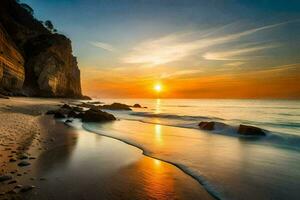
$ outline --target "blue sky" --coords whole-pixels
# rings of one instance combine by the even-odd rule
[[[169,79],[194,78],[214,75],[243,76],[247,73],[283,68],[283,76],[287,76],[299,69],[300,57],[300,1],[266,0],[257,1],[245,0],[241,1],[233,0],[208,0],[187,1],[165,0],[128,0],[124,1],[106,0],[62,0],[58,1],[50,0],[22,0],[34,8],[36,17],[42,20],[50,19],[59,32],[69,36],[73,43],[74,54],[78,57],[79,63],[85,82],[84,89],[89,93],[94,95],[98,93],[108,97],[113,96],[133,96],[124,92],[112,93],[107,90],[92,88],[88,85],[92,82],[103,83],[110,89],[117,88],[121,84],[135,84],[140,87],[145,87],[142,82],[168,82]],[[124,77],[131,76],[130,80]]]

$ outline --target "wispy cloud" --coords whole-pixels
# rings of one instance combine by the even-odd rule
[[[108,51],[112,52],[115,51],[115,48],[111,45],[110,44],[97,41],[91,41],[88,43],[92,45],[92,46],[100,48],[105,50]]]
[[[226,66],[237,67],[241,66],[242,65],[246,63],[244,62],[238,61],[236,62],[231,62],[226,64]]]
[[[266,49],[274,48],[280,46],[277,44],[270,44],[268,45],[258,45],[251,47],[244,48],[231,50],[218,52],[208,52],[203,55],[203,59],[204,58],[207,60],[245,60],[245,58],[239,56],[242,56],[248,53],[260,51]]]
[[[186,75],[195,75],[202,72],[202,70],[179,70],[181,71],[177,71],[172,73],[165,73],[161,75],[162,80],[163,79],[176,77]]]
[[[236,41],[243,37],[245,37],[258,32],[274,28],[285,24],[290,22],[281,23],[270,25],[235,33],[220,36],[212,37],[210,34],[200,35],[200,39],[191,39],[187,38],[185,34],[174,34],[157,39],[152,40],[140,43],[135,47],[125,56],[121,59],[125,63],[136,64],[140,64],[148,66],[154,66],[181,60],[189,56],[197,54],[200,50],[204,50],[209,47],[228,43]],[[257,51],[260,47],[244,49],[234,52],[228,52],[229,55],[223,55],[224,58],[227,57],[236,55],[245,52]],[[212,55],[206,55],[207,58],[212,58]],[[219,58],[223,57],[220,54],[219,53]],[[262,47],[265,49],[266,47]]]

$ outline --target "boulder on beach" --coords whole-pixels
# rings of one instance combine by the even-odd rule
[[[91,109],[87,111],[83,114],[82,119],[83,122],[97,122],[112,121],[117,119],[113,116],[113,115],[103,111],[95,109]]]
[[[133,107],[136,108],[141,108],[143,107],[139,104],[134,104]]]
[[[201,128],[199,129],[206,130],[214,130],[215,122],[209,122],[203,121],[201,122],[197,125]]]
[[[253,126],[245,125],[241,124],[238,129],[238,133],[242,135],[257,136],[263,136],[267,134],[263,131],[263,129]]]
[[[114,103],[110,105],[105,105],[101,106],[102,109],[115,110],[132,110],[129,105],[124,104],[120,103]]]

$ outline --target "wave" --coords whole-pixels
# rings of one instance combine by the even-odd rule
[[[174,119],[190,121],[191,120],[224,120],[221,118],[216,117],[200,116],[182,115],[170,114],[160,113],[142,112],[132,112],[134,113],[130,113],[130,115],[144,117],[159,118],[163,118]]]
[[[108,134],[104,131],[100,130],[97,130],[97,131],[93,129],[88,127],[87,124],[82,124],[82,128],[87,131],[90,132],[94,133],[107,137],[118,140],[127,144],[135,147],[141,150],[145,156],[165,162],[170,164],[176,167],[197,181],[211,196],[217,200],[219,200],[224,199],[220,193],[216,190],[214,186],[207,181],[204,177],[188,167],[182,164],[172,161],[164,159],[154,155],[149,151],[145,149],[142,145],[135,143],[127,139],[116,137]]]
[[[147,112],[136,112],[129,115],[145,117],[143,119],[139,119],[125,118],[123,119],[134,121],[138,121],[143,123],[164,125],[165,126],[170,126],[174,127],[195,129],[203,131],[199,128],[198,123],[202,120],[213,121],[215,122],[215,126],[214,130],[208,132],[222,135],[241,138],[242,139],[249,138],[256,139],[258,143],[266,145],[270,145],[285,148],[299,150],[300,148],[300,136],[291,134],[272,131],[262,128],[266,135],[265,137],[243,136],[238,134],[238,130],[239,124],[245,124],[252,125],[260,127],[271,127],[269,126],[278,127],[289,127],[298,128],[300,127],[300,123],[295,122],[283,123],[259,122],[247,120],[231,120],[239,123],[238,124],[228,123],[230,121],[223,120],[222,118],[201,116],[191,116],[183,115],[165,114],[159,113],[159,114]],[[181,123],[164,121],[149,120],[146,118],[152,118],[173,119],[185,121]]]

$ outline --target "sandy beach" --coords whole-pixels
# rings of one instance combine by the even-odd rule
[[[67,126],[62,122],[54,120],[51,116],[42,115],[48,110],[53,109],[67,100],[61,99],[46,99],[13,98],[9,99],[1,99],[0,116],[1,137],[0,150],[1,168],[0,199],[96,199],[100,198],[105,199],[213,199],[210,195],[204,190],[198,182],[174,166],[164,162],[144,156],[141,150],[117,140],[91,133],[81,129],[77,129]]]

